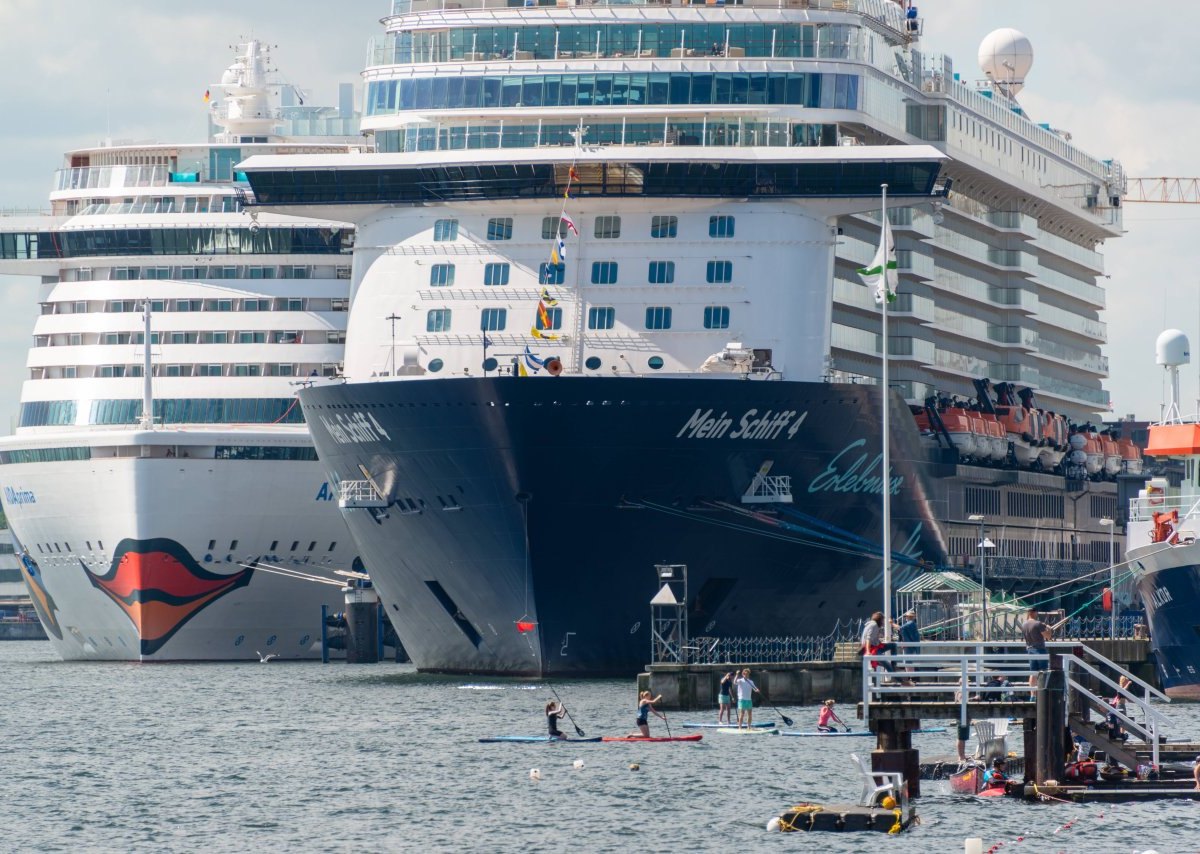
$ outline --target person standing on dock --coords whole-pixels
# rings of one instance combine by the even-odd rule
[[[733,726],[732,711],[732,700],[735,672],[729,671],[722,679],[719,686],[719,696],[718,694],[719,708],[718,723],[724,723],[730,726]]]
[[[550,700],[545,707],[545,712],[548,724],[548,733],[551,738],[561,739],[565,739],[566,735],[561,732],[558,728],[558,723],[567,713],[565,707],[559,702],[555,700]]]
[[[920,632],[917,622],[917,615],[914,609],[910,609],[903,614],[901,623],[895,626],[897,630],[900,643],[899,648],[904,655],[920,655]],[[918,666],[910,666],[905,668],[909,672],[914,672],[918,670]],[[907,684],[915,684],[913,680],[909,679]]]
[[[895,643],[883,643],[883,622],[884,616],[881,611],[875,611],[864,625],[862,636],[862,651],[864,655],[878,655],[895,652]],[[894,669],[893,665],[885,661],[872,661],[872,668],[881,668],[890,672]]]
[[[1021,629],[1027,648],[1027,653],[1036,657],[1029,663],[1030,670],[1035,672],[1030,674],[1029,683],[1031,688],[1036,688],[1037,672],[1048,670],[1048,656],[1046,642],[1051,638],[1052,629],[1038,618],[1037,608],[1030,608],[1026,619],[1022,624]]]
[[[1194,761],[1193,776],[1195,784],[1194,788],[1200,791],[1200,755],[1198,755]]]
[[[753,693],[759,690],[750,678],[750,669],[745,667],[735,679],[735,685],[737,689],[738,701],[738,729],[743,728],[743,715],[745,720],[745,727],[752,728],[753,700]]]

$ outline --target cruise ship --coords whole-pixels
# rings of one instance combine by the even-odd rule
[[[341,608],[337,569],[350,569],[358,556],[316,457],[295,393],[300,385],[326,385],[340,371],[346,324],[353,227],[343,222],[246,211],[250,188],[234,166],[250,153],[344,153],[353,149],[357,128],[352,85],[345,85],[338,109],[304,105],[301,91],[269,81],[267,47],[252,40],[236,48],[233,62],[196,102],[210,117],[209,141],[196,144],[110,143],[69,152],[55,178],[49,215],[0,219],[0,271],[40,277],[36,320],[14,435],[0,439],[0,498],[18,546],[22,576],[51,641],[63,659],[172,660],[257,660],[260,652],[286,659],[319,657],[322,604]]]
[[[397,605],[400,638],[419,669],[523,674],[636,672],[657,644],[651,600],[680,603],[691,639],[815,635],[880,606],[883,489],[889,489],[895,587],[928,567],[961,567],[1017,594],[1106,565],[1118,473],[1141,462],[1086,424],[1106,409],[1101,243],[1121,235],[1121,165],[1091,156],[1019,103],[1033,48],[1017,30],[998,30],[982,42],[978,83],[924,48],[918,10],[891,0],[751,0],[741,3],[396,0],[366,69],[363,130],[374,142],[372,152],[331,156],[252,156],[243,164],[259,210],[351,220],[356,230],[344,384],[302,390],[301,404],[350,529],[382,595]],[[891,471],[882,471],[881,310],[887,304]],[[899,274],[893,295],[863,284],[872,261]],[[688,589],[663,595],[659,565],[686,565]]]

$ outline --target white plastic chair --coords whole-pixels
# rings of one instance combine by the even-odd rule
[[[870,807],[877,806],[880,798],[885,795],[891,795],[899,802],[903,800],[901,796],[904,786],[903,774],[896,772],[886,772],[872,771],[868,762],[851,752],[850,757],[859,772],[862,779],[863,787],[859,802],[861,806]],[[879,779],[885,781],[880,784]]]

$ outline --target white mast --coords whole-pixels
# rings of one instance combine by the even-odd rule
[[[886,205],[886,193],[888,186],[885,182],[881,187],[881,230],[885,236],[883,240],[884,250],[883,264],[881,272],[884,297],[881,302],[882,356],[881,362],[882,436],[882,537],[884,615],[883,638],[890,641],[892,621],[890,489],[890,440],[888,354],[888,304],[890,295],[887,263],[890,256],[890,248],[887,244],[888,223]]]

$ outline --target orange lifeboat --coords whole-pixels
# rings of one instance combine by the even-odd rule
[[[1143,462],[1140,450],[1131,439],[1121,438],[1117,442],[1122,461],[1122,471],[1127,474],[1134,475],[1140,475],[1143,471]]]
[[[967,414],[975,442],[974,458],[980,461],[988,461],[991,457],[991,443],[990,436],[981,411],[968,410]]]
[[[1021,467],[1031,466],[1038,456],[1038,450],[1035,446],[1036,439],[1035,434],[1040,432],[1036,418],[1030,418],[1031,411],[1018,406],[1002,406],[996,408],[997,418],[1004,428],[1007,440],[1012,446],[1016,462]]]
[[[1105,475],[1111,478],[1120,473],[1122,469],[1122,457],[1118,444],[1110,435],[1102,434],[1099,439],[1104,457],[1104,471]]]
[[[976,444],[975,435],[971,425],[968,411],[960,407],[947,407],[941,414],[943,425],[953,445],[962,457],[974,457],[976,453]]]
[[[1084,451],[1086,455],[1085,467],[1089,476],[1095,476],[1105,469],[1105,457],[1104,450],[1099,437],[1096,433],[1089,430],[1081,434],[1085,437]]]
[[[1055,470],[1061,463],[1068,447],[1068,427],[1065,417],[1052,412],[1042,412],[1043,444],[1039,450],[1038,463],[1043,470],[1050,471]]]
[[[995,462],[1001,462],[1007,457],[1007,440],[1004,427],[1000,422],[995,414],[986,412],[981,414],[988,438],[991,460]]]

